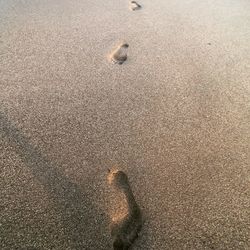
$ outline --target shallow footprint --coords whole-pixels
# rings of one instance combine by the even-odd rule
[[[123,43],[121,44],[111,53],[110,58],[111,62],[113,62],[115,64],[120,64],[120,65],[124,63],[127,59],[127,50],[129,46],[127,43]]]
[[[141,211],[136,201],[129,183],[127,175],[122,171],[110,171],[108,178],[109,184],[113,186],[116,190],[116,192],[123,194],[125,201],[124,208],[125,206],[125,213],[121,216],[116,216],[112,218],[111,230],[111,234],[113,239],[113,250],[127,250],[134,242],[138,236],[142,226],[142,216]]]
[[[141,5],[140,5],[135,1],[131,1],[130,4],[130,9],[133,11],[141,9]]]

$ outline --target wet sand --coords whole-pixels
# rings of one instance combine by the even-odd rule
[[[250,4],[248,0],[230,1],[174,1],[164,0],[156,1],[144,0],[138,1],[142,9],[131,12],[129,1],[117,0],[104,1],[92,0],[14,1],[0,0],[0,235],[0,249],[111,249],[112,243],[109,227],[113,210],[114,198],[107,181],[108,169],[115,167],[127,173],[137,201],[142,210],[145,221],[141,233],[133,248],[146,250],[185,249],[250,249],[250,31]],[[129,44],[126,61],[121,65],[110,63],[109,56],[115,46],[124,41]]]

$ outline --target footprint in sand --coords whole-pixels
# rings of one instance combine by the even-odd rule
[[[111,53],[110,58],[111,62],[113,62],[115,64],[120,64],[120,65],[124,63],[127,59],[127,50],[129,46],[127,43],[123,43],[121,44]]]
[[[111,230],[111,234],[113,239],[113,250],[127,250],[131,246],[138,236],[142,226],[142,216],[140,208],[136,202],[126,174],[122,171],[110,171],[108,178],[109,184],[113,186],[115,190],[123,195],[125,199],[124,205],[126,208],[126,212],[122,217],[118,219],[112,218]]]
[[[141,9],[141,5],[139,4],[135,1],[131,1],[130,4],[130,9],[133,11]]]

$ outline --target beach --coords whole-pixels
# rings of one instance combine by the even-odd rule
[[[107,179],[110,169],[119,169],[127,174],[136,200],[142,211],[144,221],[141,232],[131,249],[156,250],[179,249],[250,249],[250,19],[250,2],[246,0],[184,1],[162,0],[157,1],[137,0],[142,8],[132,11],[128,0],[59,0],[0,0],[0,238],[0,249],[70,249],[103,250],[112,249],[110,226],[114,209],[114,197]],[[125,44],[127,56],[121,64],[111,62],[110,57],[119,44]]]

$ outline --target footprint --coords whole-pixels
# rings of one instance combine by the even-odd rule
[[[117,192],[121,192],[124,196],[127,210],[124,216],[115,221],[112,217],[111,234],[113,238],[113,250],[127,250],[131,246],[138,236],[142,226],[142,216],[140,208],[136,202],[126,174],[122,171],[111,171],[108,177],[109,183],[114,186]]]
[[[141,5],[140,5],[135,1],[131,1],[130,4],[130,9],[133,11],[141,9]]]
[[[127,43],[123,43],[121,44],[112,52],[110,56],[111,62],[113,62],[115,64],[120,64],[120,65],[124,63],[127,59],[127,50],[129,46]]]

